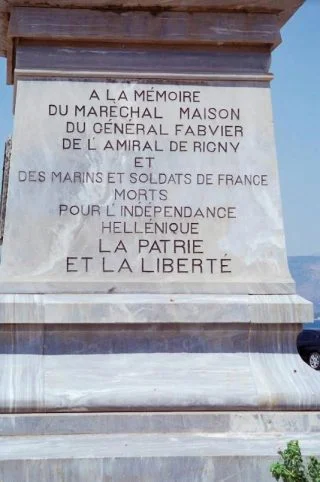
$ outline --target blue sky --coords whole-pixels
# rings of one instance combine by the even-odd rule
[[[288,255],[305,255],[320,254],[320,94],[320,0],[307,0],[282,30],[283,43],[274,53],[272,65],[272,70],[275,76],[272,86],[273,105],[281,186]]]
[[[276,78],[272,83],[272,94],[283,207],[288,255],[305,255],[320,254],[320,60],[320,0],[308,0],[290,20],[282,31],[283,42],[275,51],[273,55],[272,70]],[[5,85],[5,59],[0,59],[0,158],[1,160],[5,138],[10,135],[12,127],[12,88]]]

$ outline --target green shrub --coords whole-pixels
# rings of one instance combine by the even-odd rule
[[[314,457],[310,457],[307,467],[305,467],[298,441],[291,441],[287,444],[287,448],[283,451],[278,452],[282,460],[271,465],[270,470],[273,476],[277,481],[290,482],[320,482],[320,461]]]

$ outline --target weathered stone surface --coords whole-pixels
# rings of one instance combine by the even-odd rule
[[[193,294],[183,295],[112,294],[51,294],[44,295],[9,294],[0,296],[0,324],[52,324],[56,323],[65,324],[100,324],[104,323],[115,324],[176,323],[180,324],[201,323],[207,324],[216,323],[247,323],[262,324],[266,323],[279,324],[302,323],[313,318],[312,304],[297,295],[197,295]]]
[[[6,141],[5,146],[2,174],[1,199],[0,204],[0,244],[2,244],[3,240],[4,229],[5,221],[6,208],[7,196],[9,177],[10,168],[10,164],[12,145],[11,138]]]
[[[270,479],[269,466],[287,440],[300,439],[304,455],[319,455],[320,377],[298,357],[295,340],[303,322],[312,318],[311,304],[297,296],[287,268],[273,134],[268,71],[271,47],[279,40],[275,14],[281,25],[301,2],[297,0],[248,0],[160,1],[142,0],[90,2],[90,8],[151,9],[154,16],[164,9],[205,11],[221,9],[236,12],[232,36],[219,33],[219,18],[214,31],[196,31],[204,17],[200,15],[185,36],[189,16],[184,14],[179,41],[186,43],[196,33],[191,58],[184,47],[178,66],[172,66],[179,51],[161,47],[157,68],[155,38],[170,42],[177,31],[169,25],[174,16],[152,23],[149,14],[139,16],[138,23],[146,21],[151,35],[142,36],[137,27],[132,32],[148,43],[148,49],[127,49],[121,76],[135,82],[119,82],[118,69],[106,75],[121,57],[122,46],[107,50],[104,43],[82,50],[76,42],[71,50],[56,36],[69,40],[69,25],[50,27],[46,13],[41,9],[41,24],[20,12],[12,20],[12,38],[19,38],[16,52],[8,42],[9,81],[16,68],[17,101],[13,156],[0,276],[0,412],[0,480],[7,482],[34,482],[179,481],[188,482],[203,481],[266,482]],[[203,209],[211,202],[237,213],[236,217],[200,221],[199,242],[190,249],[183,243],[195,241],[194,233],[183,233],[180,244],[161,249],[163,233],[114,232],[106,236],[99,209],[109,221],[115,208],[113,187],[130,190],[130,173],[148,175],[136,188],[153,188],[149,174],[159,176],[181,172],[180,180],[166,186],[165,199],[138,198],[137,208],[165,203]],[[161,99],[154,103],[165,116],[163,127],[172,131],[158,136],[185,143],[190,133],[173,130],[187,122],[197,142],[215,140],[215,133],[194,134],[193,129],[208,122],[203,110],[210,104],[223,114],[212,125],[224,125],[217,141],[231,149],[203,153],[190,149],[156,151],[158,163],[143,149],[104,153],[102,140],[115,142],[115,135],[108,130],[120,112],[94,115],[95,107],[105,103],[107,87],[114,96],[107,103],[118,110],[127,94],[126,107],[134,109],[124,123],[130,126],[123,139],[145,140],[146,133],[133,131],[138,121],[144,129],[153,122],[159,131],[162,118],[152,105],[132,97],[133,89],[161,89],[199,91],[201,114],[180,119],[176,108]],[[13,5],[89,8],[85,1],[32,2],[0,1],[0,11],[9,12]],[[262,182],[248,186],[209,183],[211,173],[240,177],[254,175]],[[127,255],[131,268],[98,272],[103,255],[116,262]],[[140,271],[142,257],[153,265],[166,256],[180,269]],[[184,271],[191,255],[210,262],[210,274],[203,269]],[[220,51],[216,46],[209,64],[200,74],[219,35],[238,44]],[[250,16],[250,43],[239,46],[248,40],[243,29],[245,12],[270,12],[265,18]],[[76,104],[94,112],[82,118],[58,111]],[[152,109],[151,119],[134,119],[136,108]],[[77,205],[96,206],[88,218],[75,212]],[[40,41],[48,26],[55,42],[44,47]],[[198,175],[209,175],[207,184],[193,182],[190,190],[186,174],[196,181]],[[128,41],[129,18],[118,24]],[[73,180],[89,172],[98,182]],[[128,197],[121,201],[126,208],[136,201]],[[212,272],[213,261],[219,260],[220,272]],[[29,41],[34,26],[38,36],[37,42]],[[263,31],[251,28],[260,18]],[[94,122],[101,123],[102,132],[93,131]],[[96,35],[91,23],[85,34]],[[106,39],[100,17],[99,32]],[[41,76],[61,80],[40,81]],[[156,83],[145,83],[145,78],[157,79]],[[169,244],[178,237],[170,232]],[[78,12],[71,20],[85,18]],[[159,135],[151,132],[150,143]],[[139,62],[147,50],[150,56]],[[154,214],[143,217],[152,222]],[[78,41],[80,26],[75,24]],[[212,42],[203,48],[196,44]],[[153,34],[152,24],[160,29]]]
[[[169,0],[94,0],[90,2],[86,0],[0,0],[0,55],[8,55],[7,42],[8,14],[12,8],[17,6],[28,7],[49,7],[72,8],[113,9],[152,9],[156,12],[163,9],[177,11],[194,11],[223,10],[239,12],[240,11],[251,12],[276,12],[279,16],[279,22],[280,26],[288,20],[288,19],[303,2],[303,0],[243,0],[240,2],[236,0],[176,0],[173,2]]]
[[[242,411],[229,412],[225,411],[213,412],[209,411],[197,412],[142,412],[94,413],[16,414],[0,414],[1,437],[22,437],[27,435],[42,436],[60,435],[129,434],[140,433],[151,434],[155,433],[176,434],[195,433],[220,434],[230,434],[242,433],[244,437],[248,434],[255,435],[269,434],[273,435],[282,433],[287,434],[303,433],[307,435],[313,435],[316,439],[320,426],[320,413],[316,411],[285,411],[281,412],[271,411]]]
[[[18,81],[13,156],[8,195],[5,235],[0,274],[3,292],[127,292],[278,294],[294,294],[294,286],[288,271],[283,230],[269,88],[178,85],[167,84],[37,81]]]
[[[212,455],[216,447],[206,441],[204,445],[209,445],[211,449],[210,455],[198,456],[194,455],[188,456],[155,456],[143,458],[140,453],[135,457],[112,457],[106,458],[102,457],[82,459],[37,459],[6,461],[0,462],[0,475],[5,482],[11,482],[22,481],[26,472],[33,482],[40,482],[44,480],[52,482],[59,482],[63,480],[70,482],[86,482],[92,478],[97,482],[103,482],[107,480],[121,482],[161,482],[165,480],[169,482],[211,482],[212,480],[234,482],[270,482],[270,465],[275,459],[274,455],[262,457],[258,455],[252,457],[245,455],[233,456],[229,454],[220,457]],[[185,448],[184,440],[177,438],[181,451]],[[143,439],[140,444],[149,444],[149,439]],[[77,445],[72,437],[70,441],[77,449]],[[99,442],[108,444],[106,439]],[[286,439],[280,439],[284,444]]]
[[[193,324],[187,325],[167,324],[129,325],[125,323],[116,325],[6,325],[2,330],[0,341],[0,407],[2,412],[73,411],[139,410],[216,409],[278,410],[301,409],[319,409],[320,376],[300,359],[296,349],[296,338],[301,325],[287,325],[211,324]]]
[[[7,52],[7,41],[8,21],[8,13],[0,12],[0,56],[6,56]]]
[[[5,482],[24,481],[26,473],[33,482],[53,481],[84,482],[91,480],[104,482],[108,480],[150,482],[181,482],[205,482],[229,480],[235,482],[267,482],[271,480],[269,465],[277,459],[277,451],[292,439],[299,439],[304,456],[320,455],[319,413],[291,412],[247,413],[222,412],[186,413],[100,414],[9,416],[0,418],[0,425],[6,427],[0,440],[0,477]],[[24,436],[24,426],[29,436]]]
[[[147,44],[180,45],[208,47],[237,44],[269,47],[269,50],[279,39],[279,27],[277,14],[235,12],[229,11],[216,13],[211,15],[206,12],[179,12],[166,10],[155,15],[154,12],[129,10],[125,11],[109,11],[81,9],[37,8],[14,8],[10,14],[9,38],[19,38],[19,44],[23,40],[32,39],[42,45],[47,38],[52,42],[59,41],[87,42],[92,41],[103,43]]]

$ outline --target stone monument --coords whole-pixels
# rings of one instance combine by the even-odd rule
[[[0,0],[0,50],[7,58],[8,82],[15,85],[15,117],[7,197],[3,195],[1,212],[5,212],[0,271],[1,368],[0,415],[0,480],[6,482],[28,480],[37,481],[245,481],[270,480],[269,467],[279,447],[292,438],[299,439],[305,454],[320,454],[319,433],[320,378],[297,355],[296,338],[302,323],[312,320],[312,305],[297,295],[287,265],[271,108],[269,67],[271,52],[280,42],[280,28],[301,4],[301,0],[158,0],[28,1]]]

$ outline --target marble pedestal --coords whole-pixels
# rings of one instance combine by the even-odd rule
[[[258,410],[319,409],[320,377],[299,358],[296,347],[296,338],[302,326],[298,323],[293,324],[289,321],[304,316],[311,305],[297,296],[194,296],[172,296],[160,295],[127,297],[123,295],[87,295],[17,295],[10,300],[10,295],[1,295],[1,320],[3,324],[1,332],[1,393],[0,400],[2,413],[71,411],[164,410]]]
[[[296,295],[149,295],[5,294],[0,297],[0,320],[2,324],[0,339],[0,404],[0,479],[4,482],[50,482],[124,481],[133,482],[207,482],[211,481],[262,482],[271,480],[269,466],[277,457],[277,450],[293,439],[299,440],[305,456],[320,455],[319,404],[320,376],[300,359],[296,349],[296,338],[304,318],[312,314],[312,305]]]
[[[307,412],[225,412],[120,413],[16,415],[0,417],[1,432],[0,445],[0,478],[6,482],[23,482],[31,480],[35,482],[89,482],[121,481],[154,482],[172,481],[179,482],[258,482],[271,481],[270,464],[277,460],[276,450],[284,447],[289,440],[299,439],[303,454],[307,456],[320,454],[319,414]]]
[[[287,266],[269,86],[271,50],[280,43],[279,29],[301,4],[300,0],[245,0],[240,4],[226,0],[169,2],[160,0],[88,2],[74,0],[50,2],[4,2],[0,0],[0,51],[8,57],[8,81],[16,84],[15,126],[7,198],[2,201],[5,223],[0,275],[0,482],[125,482],[270,481],[269,466],[288,439],[300,439],[304,455],[319,454],[320,377],[299,358],[295,341],[303,323],[312,319],[312,305],[298,296]]]

